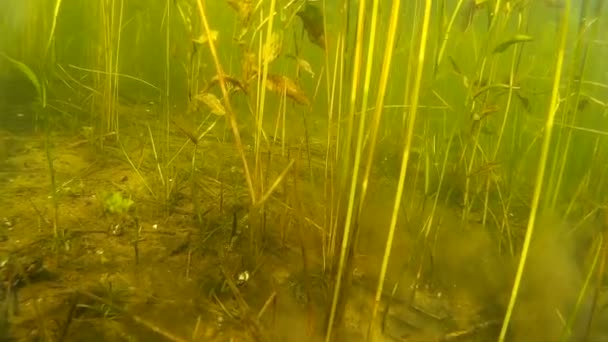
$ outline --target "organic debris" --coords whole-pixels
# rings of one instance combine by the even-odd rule
[[[236,11],[239,18],[245,24],[249,22],[252,13],[254,8],[252,0],[227,0],[228,4]]]
[[[218,31],[215,30],[211,30],[210,32],[210,36],[208,37],[207,35],[203,34],[197,38],[192,40],[194,41],[193,42],[200,44],[204,44],[210,41],[211,41],[215,42],[217,39],[219,34]]]
[[[310,106],[310,101],[301,88],[292,80],[286,76],[280,75],[269,74],[267,78],[266,84],[266,88],[270,91],[274,92],[281,95],[285,93],[287,97],[291,98],[293,100],[298,103],[306,106]]]
[[[316,45],[324,49],[326,45],[322,10],[318,7],[310,3],[306,3],[303,9],[298,12],[297,14],[303,22],[304,28],[307,33],[309,40]]]
[[[307,73],[311,75],[312,78],[315,78],[315,74],[309,62],[304,59],[294,55],[287,55],[286,57],[290,58],[295,60],[299,68],[303,70]]]
[[[219,98],[211,93],[203,92],[194,97],[198,100],[204,103],[211,111],[211,113],[220,116],[226,115],[226,111]]]
[[[465,5],[463,10],[462,29],[463,32],[466,32],[472,24],[473,21],[477,12],[478,11],[486,7],[487,0],[469,0]]]
[[[237,90],[241,90],[245,93],[247,93],[245,85],[238,78],[228,75],[224,75],[223,77],[229,92],[231,94]],[[200,93],[206,93],[215,85],[219,84],[220,80],[219,75],[215,75],[204,88]]]

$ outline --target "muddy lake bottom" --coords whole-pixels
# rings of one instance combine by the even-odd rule
[[[2,288],[0,340],[12,341],[322,341],[333,290],[325,279],[319,234],[306,233],[307,269],[303,270],[302,253],[294,222],[281,207],[269,211],[262,253],[253,261],[245,255],[248,244],[247,212],[237,209],[247,192],[242,188],[227,190],[224,203],[217,201],[219,184],[212,176],[199,181],[201,207],[193,208],[189,188],[176,186],[170,207],[148,194],[142,181],[115,145],[113,152],[104,157],[83,137],[53,137],[54,167],[56,171],[58,208],[58,239],[53,234],[53,206],[50,194],[50,180],[43,139],[3,134],[4,153],[0,171],[1,213],[0,245]],[[421,283],[417,291],[408,291],[405,285],[393,297],[386,312],[390,289],[398,278],[402,284],[410,284],[415,275],[396,270],[380,306],[385,341],[494,341],[503,315],[488,298],[506,294],[506,288],[480,283],[484,289],[491,288],[487,295],[481,297],[446,281]],[[364,341],[373,304],[376,281],[382,253],[370,247],[368,251],[355,255],[347,304],[336,336],[338,341]],[[119,218],[105,213],[102,197],[108,190],[132,194],[136,211]],[[156,171],[149,162],[151,153],[134,148],[127,151],[148,180]],[[463,264],[479,259],[476,248],[461,254]],[[596,320],[598,327],[608,314],[605,307]],[[502,270],[488,270],[484,277],[491,278]],[[607,302],[608,293],[604,288],[600,302]],[[175,172],[174,181],[187,178]],[[382,240],[386,236],[383,230],[376,239]],[[401,246],[411,246],[411,241],[403,241]],[[310,227],[305,232],[313,232],[318,228]],[[196,211],[205,213],[196,219]],[[599,337],[606,333],[596,329]],[[236,155],[233,166],[238,166]]]

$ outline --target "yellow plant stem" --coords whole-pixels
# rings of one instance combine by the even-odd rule
[[[258,83],[259,87],[258,92],[259,99],[256,114],[255,116],[257,124],[257,132],[255,142],[255,163],[254,178],[260,181],[260,194],[262,191],[262,180],[260,160],[260,143],[262,139],[262,131],[265,108],[266,82],[267,82],[269,63],[269,59],[264,56],[263,52],[258,55],[261,60],[262,68],[261,83]],[[268,23],[265,41],[265,45],[263,51],[269,50],[273,41],[272,37],[276,0],[270,0],[270,13],[268,17]],[[260,43],[260,48],[262,48],[262,43]]]
[[[361,187],[360,203],[358,216],[360,215],[366,195],[369,182],[369,178],[371,171],[371,167],[373,163],[380,121],[382,116],[384,102],[389,75],[391,68],[393,53],[393,46],[395,41],[398,18],[401,0],[393,0],[393,5],[391,9],[391,15],[389,19],[389,25],[382,70],[380,75],[379,88],[371,124],[370,140],[368,148],[368,158]]]
[[[334,198],[336,198],[334,188],[334,172],[337,158],[333,158],[332,149],[336,147],[332,140],[334,121],[333,113],[336,100],[336,86],[342,86],[337,84],[337,77],[342,74],[341,72],[344,63],[342,59],[344,47],[342,34],[338,33],[336,51],[334,65],[334,71],[331,83],[331,91],[329,95],[328,116],[327,143],[325,162],[325,183],[326,203],[331,204],[326,206],[326,215],[325,224],[328,229],[326,241],[324,248],[323,269],[325,270],[327,266],[327,259],[332,260],[334,255],[334,247],[335,229],[334,220],[336,208]],[[336,138],[339,138],[339,124],[336,124]],[[330,67],[326,68],[329,78],[329,73]]]
[[[47,43],[45,51],[45,58],[48,58],[51,45],[51,44],[53,40],[56,27],[59,10],[61,6],[61,0],[56,0],[53,15],[53,17],[51,29]]]
[[[220,86],[222,93],[224,105],[226,109],[226,113],[234,136],[236,146],[243,164],[244,172],[252,203],[256,203],[256,196],[248,164],[242,144],[239,130],[235,115],[229,99],[229,96],[225,80],[225,74],[218,57],[216,48],[213,39],[209,39],[208,43],[215,66],[218,74]],[[203,5],[203,0],[198,0],[197,2],[200,15],[204,30],[207,37],[212,37],[211,31],[205,12]]]
[[[583,25],[579,25],[579,30],[577,37],[573,55],[572,65],[568,79],[568,84],[565,91],[566,97],[564,108],[564,114],[561,121],[562,129],[567,130],[566,141],[562,150],[561,157],[554,160],[549,184],[552,185],[551,189],[552,193],[549,196],[548,207],[552,209],[556,207],[567,164],[568,158],[571,152],[571,145],[574,138],[574,129],[565,127],[565,124],[573,125],[576,123],[578,110],[572,110],[580,105],[581,96],[581,82],[577,79],[577,75],[584,75],[585,73],[590,45],[585,39],[588,26]],[[561,133],[557,141],[557,146],[561,146]],[[585,14],[584,10],[586,1],[583,1],[582,10],[582,14]],[[600,25],[595,25],[598,30]],[[556,181],[553,180],[556,175]],[[566,122],[570,116],[568,123]]]
[[[596,239],[597,245],[592,262],[585,278],[585,280],[578,294],[576,302],[572,312],[569,317],[562,331],[561,341],[570,341],[574,324],[578,317],[582,305],[586,298],[587,292],[591,282],[602,253],[604,243],[602,234],[598,234]]]
[[[562,16],[560,42],[555,68],[553,85],[545,127],[544,137],[540,157],[536,179],[536,183],[533,196],[526,234],[510,298],[499,336],[499,342],[504,342],[508,327],[510,322],[520,286],[531,242],[544,181],[544,177],[549,151],[551,144],[551,137],[553,129],[555,116],[559,103],[559,89],[564,61],[564,57],[567,37],[570,8],[570,0],[566,0]]]
[[[345,183],[350,167],[350,155],[353,124],[356,108],[356,103],[358,86],[360,75],[360,66],[362,57],[364,26],[365,10],[367,1],[360,1],[358,13],[357,37],[353,62],[353,75],[349,105],[350,105],[346,140],[343,145],[345,150],[345,153],[342,159],[342,169],[339,190],[340,191],[345,187]],[[341,244],[341,248],[337,272],[335,276],[334,288],[332,300],[325,339],[326,341],[330,341],[332,337],[334,324],[340,291],[342,284],[342,279],[346,258],[346,254],[349,244],[349,239],[351,232],[350,222],[345,222]],[[354,200],[348,202],[352,205]],[[341,243],[337,239],[335,243]],[[339,196],[338,201],[342,201]]]
[[[403,152],[400,172],[391,220],[379,277],[370,324],[368,336],[368,340],[376,340],[375,323],[383,291],[384,284],[392,247],[396,225],[399,215],[407,171],[408,164],[414,132],[414,127],[416,119],[418,108],[420,92],[420,88],[426,53],[429,27],[432,5],[432,0],[426,0],[423,17],[420,35],[420,41],[415,78],[410,99],[411,107],[408,119],[406,142]]]
[[[439,50],[435,64],[435,73],[437,73],[437,69],[441,62],[447,45],[448,39],[449,41],[451,31],[455,21],[457,18],[464,1],[465,0],[459,0],[454,10],[447,26],[445,30],[444,36],[441,42]]]

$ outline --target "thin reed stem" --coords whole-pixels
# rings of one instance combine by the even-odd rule
[[[533,234],[538,209],[543,186],[546,166],[551,145],[551,139],[554,123],[555,116],[558,106],[558,95],[564,61],[564,57],[566,46],[571,0],[565,0],[565,4],[562,15],[559,50],[557,55],[553,85],[544,131],[544,136],[536,178],[536,183],[532,200],[526,233],[518,266],[506,313],[504,318],[499,337],[499,342],[504,342],[507,332],[517,298]]]
[[[235,144],[243,165],[244,172],[250,195],[252,203],[256,203],[256,195],[251,175],[242,142],[236,119],[230,100],[225,79],[225,74],[222,66],[219,60],[214,40],[213,39],[209,39],[208,43],[218,76],[223,98],[223,102],[226,112],[235,140]],[[197,3],[204,30],[204,34],[208,37],[212,37],[212,35],[203,4],[203,0],[197,0]]]
[[[401,204],[410,155],[420,96],[421,81],[424,68],[432,5],[433,0],[426,0],[423,15],[420,31],[419,50],[416,67],[416,72],[410,99],[411,107],[408,117],[407,132],[405,145],[403,149],[401,166],[391,219],[378,282],[376,290],[368,336],[368,340],[376,340],[376,331],[375,323],[383,291],[386,274],[390,258],[393,241]]]

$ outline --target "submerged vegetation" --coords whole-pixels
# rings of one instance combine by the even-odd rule
[[[608,9],[604,0],[358,0],[172,0],[160,1],[138,0],[17,0],[0,2],[0,277],[0,340],[89,341],[121,340],[221,341],[515,341],[528,340],[597,341],[608,339],[608,140],[608,73],[603,62],[608,55]]]

